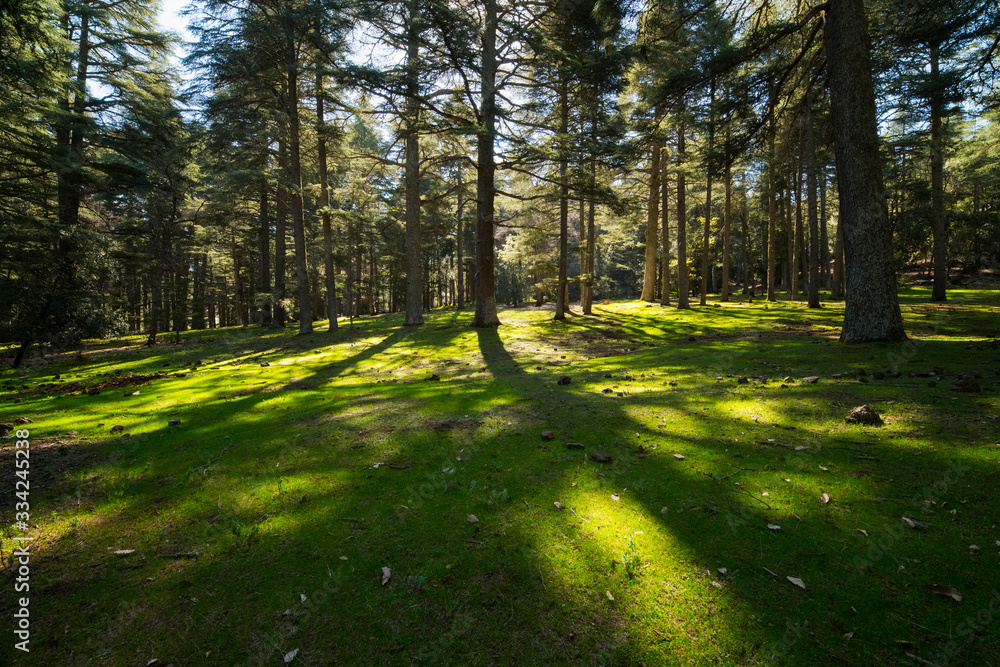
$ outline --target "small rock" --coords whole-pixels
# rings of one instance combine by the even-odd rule
[[[479,522],[478,518],[474,515],[472,514],[468,514],[467,517],[467,521],[471,523],[477,523]]]
[[[178,418],[176,418],[174,419],[169,420],[168,424],[171,426],[180,426],[182,421]]]
[[[568,376],[562,376],[558,379],[557,384],[562,385],[569,385],[571,382],[571,378]]]
[[[427,381],[438,381],[440,380],[440,376],[436,374],[433,374],[427,378],[426,377]]]
[[[124,427],[121,425],[115,425],[115,426],[111,428],[110,433],[114,434],[121,433],[124,431]]]
[[[871,425],[879,425],[883,423],[881,418],[876,411],[866,405],[852,409],[847,415],[845,419],[846,423],[857,423]]]
[[[541,433],[541,438],[544,440],[553,440],[554,438],[554,434],[551,430],[546,430]]]
[[[895,371],[891,372],[889,372],[885,374],[886,377],[892,379],[896,379],[901,377],[901,372]]]
[[[873,378],[876,380],[881,380],[885,379],[886,375],[884,372],[879,371],[875,371],[873,374]]]
[[[684,455],[678,454],[673,454],[674,458],[678,460],[685,460],[686,457]]]
[[[928,388],[929,387],[932,388],[936,387],[937,384],[936,381],[932,380],[927,383]]]
[[[299,502],[301,503],[305,503],[309,501],[309,497],[308,494],[304,494],[301,498]]]
[[[17,398],[12,402],[15,404],[19,404],[24,403],[24,399],[22,398]]]
[[[581,450],[585,449],[585,446],[581,443],[572,443],[572,442],[566,444],[566,448],[569,449]]]
[[[23,425],[33,423],[33,421],[29,418],[25,417],[21,417],[16,419],[15,418],[14,424],[19,425]]]
[[[749,380],[748,378],[744,376],[745,377],[740,377],[737,379],[737,383],[740,384],[746,384],[750,381]]]
[[[604,390],[603,388],[603,393],[608,394],[614,393],[614,390],[611,388],[605,388]]]
[[[981,391],[981,388],[975,376],[970,374],[963,374],[955,378],[950,385],[951,390],[959,392],[972,393],[977,393]]]
[[[678,383],[675,381],[671,381],[667,384],[669,384],[669,386],[674,387],[678,386]]]
[[[589,459],[594,462],[607,463],[612,460],[610,456],[606,453],[598,451],[590,454]]]
[[[805,377],[800,381],[804,384],[817,384],[820,378],[817,376],[809,376],[811,377]]]
[[[260,364],[261,367],[269,367],[270,365],[271,364],[267,361],[261,361]]]
[[[783,380],[783,382],[788,383],[789,383],[793,382],[793,378],[789,376],[786,376]]]
[[[100,389],[95,388],[91,388],[86,391],[87,394],[92,396],[100,394]]]

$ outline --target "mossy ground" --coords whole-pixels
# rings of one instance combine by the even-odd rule
[[[399,317],[364,319],[337,333],[226,329],[165,336],[150,350],[138,338],[90,344],[79,355],[31,361],[22,371],[0,370],[0,423],[31,417],[31,654],[17,654],[17,664],[58,665],[192,665],[277,664],[297,648],[292,665],[664,665],[995,664],[1000,653],[1000,410],[999,293],[954,290],[947,304],[928,304],[924,289],[902,294],[910,344],[842,346],[838,341],[842,303],[809,312],[802,303],[727,303],[684,312],[633,302],[596,306],[595,315],[554,322],[551,310],[504,309],[500,330],[471,329],[471,312],[435,311],[420,328],[403,328]],[[3,558],[9,577],[14,536],[14,441],[0,446]],[[161,372],[169,377],[89,395],[78,390],[122,376]],[[886,421],[880,428],[845,424],[847,410],[863,403],[874,407]],[[980,372],[982,393],[956,393],[943,373]],[[5,578],[0,610],[7,628],[15,605],[12,578]],[[928,583],[958,588],[962,602],[929,591]],[[71,395],[40,385],[83,382]],[[895,370],[903,375],[876,381],[873,372]],[[588,460],[596,450],[612,456],[608,464]],[[6,630],[2,655],[13,655],[11,634]]]

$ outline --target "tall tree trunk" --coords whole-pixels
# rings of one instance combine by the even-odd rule
[[[494,239],[495,195],[495,164],[494,160],[496,127],[496,85],[497,63],[496,44],[498,21],[496,0],[484,0],[485,17],[482,38],[480,127],[477,139],[477,246],[475,327],[492,327],[501,324],[497,315],[495,292]]]
[[[320,201],[324,251],[324,264],[326,299],[326,311],[329,331],[338,331],[338,315],[336,285],[336,269],[333,252],[332,223],[330,206],[329,177],[327,159],[327,128],[325,123],[324,76],[319,62],[317,62],[316,85],[316,116],[320,187]]]
[[[744,170],[741,179],[741,227],[743,239],[743,283],[742,295],[750,294],[752,298],[755,294],[754,284],[755,279],[751,247],[751,240],[749,232],[749,223],[746,181],[746,174]]]
[[[272,306],[270,300],[263,296],[271,293],[270,258],[270,243],[269,194],[266,179],[262,179],[260,184],[259,205],[258,244],[260,262],[259,273],[258,292],[264,300],[260,305],[259,316],[259,325],[266,327],[272,325]]]
[[[559,135],[558,139],[559,149],[559,185],[560,197],[558,276],[554,319],[559,320],[565,319],[567,295],[568,261],[568,215],[569,193],[567,141],[569,106],[568,101],[568,85],[566,73],[560,73],[561,80],[559,86]]]
[[[868,33],[863,0],[837,0],[830,3],[826,11],[825,40],[839,190],[840,194],[846,266],[846,305],[841,340],[847,342],[892,341],[906,338],[899,306],[892,254],[891,235],[884,191]]]
[[[834,254],[833,265],[833,273],[831,289],[831,299],[838,300],[844,298],[843,290],[844,278],[844,250],[843,227],[842,223],[843,219],[842,210],[838,215],[835,234]]]
[[[777,278],[777,182],[775,144],[775,138],[776,132],[774,106],[776,102],[773,92],[769,101],[768,118],[769,125],[768,140],[768,189],[767,266],[767,301],[776,301],[775,289]]]
[[[723,224],[723,235],[722,280],[720,300],[724,302],[729,301],[730,291],[729,287],[730,277],[730,254],[731,232],[732,202],[732,182],[731,163],[727,162],[725,169],[725,206]]]
[[[661,203],[660,207],[661,215],[661,297],[660,302],[661,306],[670,306],[670,253],[669,230],[669,189],[670,183],[667,175],[668,165],[666,157],[666,150],[661,159]]]
[[[642,300],[651,302],[655,300],[657,257],[657,242],[660,219],[658,208],[660,196],[660,155],[662,151],[662,142],[655,140],[652,145],[649,174],[649,192],[647,210],[647,222],[645,232],[645,250],[643,287],[641,295]]]
[[[465,304],[465,286],[464,253],[465,249],[464,226],[465,185],[460,166],[458,172],[459,179],[457,197],[458,197],[456,217],[456,287],[457,309],[463,309]]]
[[[700,288],[700,305],[706,305],[709,273],[709,257],[712,215],[712,188],[714,157],[714,141],[715,123],[714,110],[715,82],[714,77],[710,84],[708,145],[706,157],[706,169],[707,173],[706,184],[706,208],[703,235],[703,245],[702,272]]]
[[[931,301],[945,301],[948,275],[947,256],[947,232],[944,201],[943,172],[944,168],[942,123],[944,111],[944,92],[939,82],[940,52],[940,45],[935,42],[930,46],[932,86],[930,104],[931,172],[931,187],[933,222],[933,248],[932,253],[933,277]]]
[[[287,319],[287,315],[284,305],[286,287],[287,233],[287,188],[280,184],[276,188],[276,225],[275,248],[274,307],[274,318],[279,327],[284,327]],[[283,166],[287,165],[287,143],[282,139],[279,143],[279,163]]]
[[[687,226],[685,164],[685,130],[683,118],[684,106],[682,101],[678,114],[681,119],[678,126],[677,170],[677,228],[678,296],[677,309],[690,309],[689,294],[689,271],[687,261],[687,242],[686,238]]]
[[[594,191],[596,187],[596,155],[590,154],[590,175],[589,179],[590,191],[588,195],[587,234],[586,239],[586,278],[582,286],[582,298],[583,314],[592,315],[593,293],[596,270],[595,262],[596,242],[596,203]],[[596,134],[596,115],[592,122],[592,136]]]
[[[298,106],[299,99],[298,88],[298,62],[294,41],[289,34],[286,38],[287,96],[288,130],[289,140],[289,179],[291,183],[291,203],[293,226],[293,235],[296,259],[296,270],[298,305],[299,334],[310,334],[313,330],[311,300],[308,272],[302,190],[300,143],[300,126]]]
[[[419,49],[418,37],[420,28],[417,17],[418,0],[408,0],[407,53],[405,66],[406,86],[406,101],[404,127],[405,151],[404,184],[405,195],[406,285],[405,316],[404,326],[417,326],[423,324],[421,258],[420,152],[418,131],[419,115],[419,86],[418,73]]]
[[[792,282],[793,286],[793,298],[798,299],[802,293],[807,272],[803,270],[805,263],[803,219],[803,208],[802,204],[803,194],[803,180],[802,155],[796,161],[794,179],[795,207],[795,228],[793,274]]]
[[[826,170],[825,167],[818,171],[819,181],[820,204],[819,213],[820,239],[821,268],[821,285],[827,288],[831,288],[830,271],[830,260],[829,235],[826,211],[827,211],[826,200]]]
[[[806,188],[808,208],[809,244],[809,265],[810,275],[808,297],[808,308],[820,308],[819,289],[820,285],[819,228],[819,219],[816,196],[817,184],[817,175],[815,143],[811,115],[811,99],[807,99],[804,108],[803,122],[805,137]]]

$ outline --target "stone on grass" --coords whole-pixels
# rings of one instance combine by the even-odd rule
[[[571,442],[566,444],[566,448],[569,449],[583,450],[586,447],[581,443],[577,443]]]
[[[111,428],[110,433],[114,434],[121,433],[124,431],[124,427],[121,425],[116,425]]]
[[[845,419],[846,423],[857,423],[871,425],[878,425],[882,424],[882,419],[875,410],[866,405],[862,405],[851,410],[847,415]]]
[[[23,425],[33,423],[31,419],[26,417],[22,417],[15,419],[14,424],[17,425]]]
[[[607,463],[611,461],[611,456],[606,453],[598,451],[590,454],[589,459],[593,461],[603,463]]]
[[[801,382],[804,384],[817,384],[820,378],[817,376],[810,376],[802,379]]]
[[[553,440],[554,438],[554,434],[551,430],[546,430],[541,433],[541,436],[543,440]]]
[[[171,426],[180,426],[182,421],[178,418],[176,418],[174,419],[169,420],[168,424]]]
[[[571,378],[568,376],[562,376],[558,379],[557,384],[562,385],[569,385],[571,382]]]
[[[981,388],[975,375],[969,374],[967,375],[963,374],[955,378],[951,383],[950,387],[953,391],[969,393],[977,393],[981,391]]]

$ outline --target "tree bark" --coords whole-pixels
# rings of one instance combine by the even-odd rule
[[[497,313],[495,293],[494,236],[495,201],[495,178],[496,92],[497,57],[496,44],[498,21],[496,0],[484,0],[485,20],[482,38],[480,127],[477,139],[477,251],[476,308],[473,325],[480,328],[498,326],[500,322]]]
[[[820,280],[819,245],[819,220],[816,196],[817,185],[815,144],[811,116],[811,99],[807,99],[804,109],[803,123],[805,136],[806,190],[807,198],[809,237],[809,266],[810,274],[808,297],[808,308],[820,308],[819,292]]]
[[[933,245],[932,254],[933,276],[931,301],[945,301],[948,275],[947,256],[947,232],[944,199],[943,174],[944,169],[942,120],[944,111],[944,93],[939,84],[940,46],[937,42],[930,45],[931,67],[930,129],[931,149],[931,188],[933,223]]]
[[[884,192],[868,32],[863,0],[836,0],[829,4],[826,13],[825,37],[835,150],[841,203],[846,269],[846,305],[841,340],[845,342],[898,341],[906,338],[899,306],[893,262],[888,212]]]
[[[640,299],[644,301],[653,302],[655,298],[657,259],[657,246],[658,230],[660,219],[658,208],[660,196],[660,155],[662,151],[662,142],[654,141],[652,145],[649,174],[649,191],[647,211],[647,222],[645,232],[645,250],[643,287]]]
[[[274,322],[281,327],[285,326],[287,315],[284,304],[286,284],[287,234],[287,190],[283,185],[279,184],[276,189],[276,224],[275,247],[275,267],[273,299],[274,305]],[[282,139],[279,143],[279,163],[283,166],[287,164],[287,144]]]
[[[258,291],[261,295],[271,294],[270,257],[270,230],[268,189],[266,179],[262,179],[260,186],[259,198],[259,216],[258,239],[260,263]],[[266,300],[260,306],[260,316],[259,325],[264,326],[272,326],[272,307],[270,301]]]
[[[679,121],[678,132],[678,148],[677,163],[678,167],[677,184],[677,236],[678,288],[678,309],[689,309],[689,277],[687,261],[687,248],[686,233],[687,229],[686,194],[686,181],[684,172],[685,150],[685,130],[683,118]],[[679,115],[684,113],[682,102]]]
[[[298,106],[298,63],[294,41],[290,35],[286,37],[287,95],[287,105],[289,137],[289,179],[291,183],[291,205],[293,225],[293,236],[295,248],[299,330],[299,334],[308,334],[313,332],[311,298],[308,275],[302,191],[300,143],[300,126]]]
[[[421,211],[420,188],[420,163],[418,127],[420,110],[419,105],[419,82],[418,77],[419,45],[418,4],[417,0],[408,0],[409,14],[407,26],[406,88],[405,129],[405,164],[404,171],[405,209],[406,275],[405,326],[418,326],[424,324],[421,297],[422,282],[421,265]]]
[[[560,203],[558,273],[554,320],[565,320],[567,296],[568,260],[568,219],[569,189],[567,141],[569,107],[568,102],[568,85],[566,73],[561,73],[559,87],[559,135],[558,140],[559,162],[559,202]]]
[[[328,328],[330,332],[338,330],[338,315],[336,285],[336,269],[333,253],[332,224],[330,206],[329,177],[327,159],[327,130],[325,122],[324,96],[324,76],[317,62],[316,85],[317,143],[321,194],[319,204],[321,208],[321,215],[324,249],[324,266]]]
[[[769,103],[768,164],[768,223],[767,254],[767,300],[772,302],[776,300],[775,290],[777,273],[777,261],[776,257],[777,245],[777,184],[775,142],[776,130],[774,112],[775,101],[773,94]]]
[[[667,175],[668,164],[666,157],[666,150],[661,160],[661,203],[660,207],[661,215],[661,267],[660,271],[661,281],[661,291],[660,306],[670,306],[670,254],[669,231],[669,179]]]
[[[732,206],[732,181],[731,164],[727,162],[725,170],[725,206],[723,224],[723,245],[721,293],[720,300],[724,302],[729,301],[730,291],[729,287],[731,228]]]

